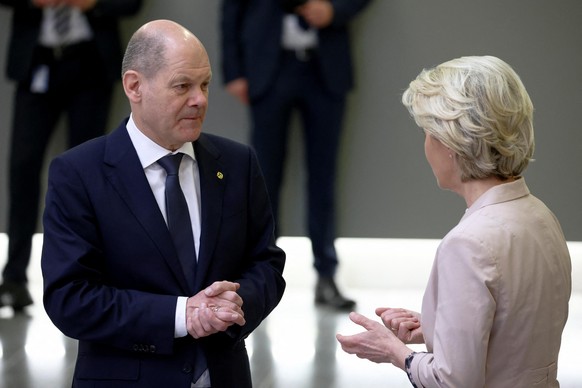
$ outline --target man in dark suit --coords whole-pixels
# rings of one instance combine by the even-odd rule
[[[300,112],[303,125],[308,183],[307,187],[308,203],[308,234],[311,240],[314,257],[314,266],[318,274],[315,296],[316,303],[344,310],[351,310],[356,303],[340,294],[334,279],[338,263],[334,242],[336,237],[335,216],[335,200],[336,162],[342,127],[346,95],[353,85],[352,65],[347,24],[369,3],[369,0],[251,0],[247,1],[223,0],[222,11],[222,68],[227,90],[245,104],[249,104],[252,123],[251,139],[264,173],[276,220],[279,208],[280,190],[282,183],[290,118],[294,109]]]
[[[114,83],[118,81],[122,54],[118,27],[119,19],[137,13],[141,6],[142,0],[0,0],[0,4],[13,8],[11,30],[7,58],[7,77],[17,82],[14,98],[9,166],[9,217],[8,234],[9,240],[8,259],[3,272],[3,282],[0,286],[0,306],[10,306],[17,312],[33,302],[27,287],[27,269],[30,259],[32,238],[37,226],[41,186],[41,174],[46,148],[61,116],[66,113],[69,147],[105,133]]]
[[[44,219],[44,239],[41,263],[45,285],[44,304],[49,317],[64,334],[79,340],[79,350],[73,381],[74,387],[89,387],[107,383],[108,387],[212,387],[216,388],[251,387],[250,367],[244,340],[278,304],[284,292],[285,282],[282,276],[285,260],[285,253],[275,245],[273,218],[264,181],[255,155],[249,147],[221,137],[201,132],[208,101],[208,89],[212,73],[207,53],[202,44],[190,31],[171,21],[159,20],[145,24],[130,39],[123,62],[123,86],[131,106],[131,116],[111,134],[87,142],[66,152],[51,163]],[[171,202],[169,195],[164,199],[170,175],[163,161],[170,155],[179,155],[179,180],[187,205],[189,237],[195,251],[184,259],[172,229]]]

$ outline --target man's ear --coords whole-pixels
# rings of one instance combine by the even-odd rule
[[[142,84],[141,79],[142,75],[137,72],[132,70],[129,70],[123,74],[122,82],[125,93],[130,102],[139,102],[141,99],[141,88]]]

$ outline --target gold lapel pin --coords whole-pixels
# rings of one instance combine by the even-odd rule
[[[221,179],[221,181],[224,177],[223,173],[219,171],[218,171],[216,175],[218,178],[219,179]]]

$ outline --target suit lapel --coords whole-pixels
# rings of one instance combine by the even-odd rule
[[[176,280],[183,290],[188,296],[194,290],[190,290],[178,258],[165,222],[148,182],[134,147],[129,137],[124,124],[108,136],[106,146],[104,158],[104,170],[109,181],[134,215],[149,237],[157,247],[160,253],[169,266]]]
[[[210,262],[218,237],[222,212],[225,186],[228,175],[224,168],[219,162],[220,154],[207,137],[203,133],[200,138],[194,143],[194,148],[199,169],[200,176],[201,198],[201,230],[200,245],[196,278],[196,283],[199,289],[207,273]]]

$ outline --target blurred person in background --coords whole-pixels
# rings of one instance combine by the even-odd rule
[[[226,90],[249,108],[251,120],[251,143],[257,153],[266,181],[277,225],[277,236],[280,232],[281,189],[292,113],[296,111],[300,113],[303,128],[307,173],[307,228],[314,256],[314,267],[318,275],[315,293],[315,303],[348,312],[355,307],[355,302],[341,294],[334,277],[339,263],[334,243],[336,236],[336,211],[335,190],[338,152],[342,131],[346,96],[353,86],[353,68],[349,38],[349,24],[369,4],[370,0],[223,0],[221,25],[222,37],[222,69]]]
[[[135,15],[140,9],[142,0],[0,0],[0,4],[13,8],[7,58],[6,76],[17,83],[14,98],[9,164],[8,258],[2,274],[3,282],[0,286],[0,306],[11,306],[17,313],[33,302],[27,286],[27,269],[30,259],[32,239],[37,227],[42,183],[41,175],[47,147],[61,117],[65,115],[67,130],[67,146],[71,147],[103,134],[108,120],[114,83],[118,81],[122,55],[119,28],[119,19]]]

